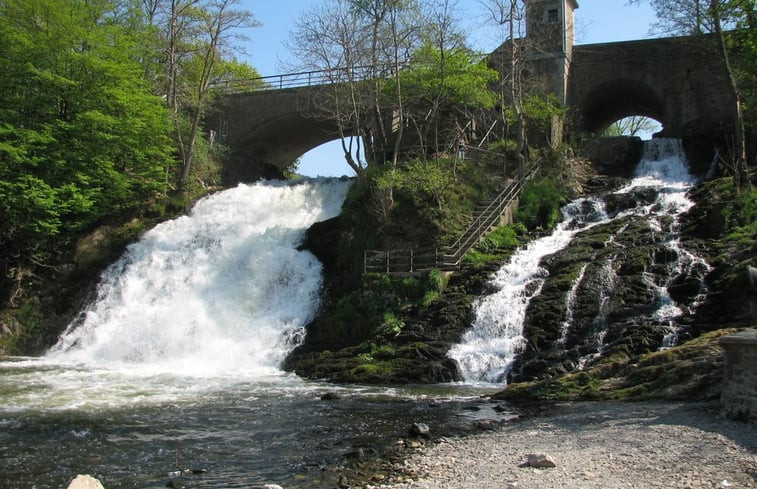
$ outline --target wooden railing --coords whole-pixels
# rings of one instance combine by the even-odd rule
[[[482,209],[478,211],[473,221],[457,240],[449,246],[433,248],[381,250],[365,250],[364,255],[363,273],[415,273],[427,271],[435,268],[446,271],[459,269],[463,258],[486,234],[499,224],[502,215],[510,205],[519,195],[525,185],[540,169],[540,162],[537,161],[524,168],[520,175]]]

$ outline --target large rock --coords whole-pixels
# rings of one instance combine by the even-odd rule
[[[104,487],[99,480],[89,475],[77,475],[77,477],[72,480],[67,489],[104,489]]]
[[[538,468],[552,468],[556,467],[556,463],[554,461],[550,456],[546,454],[539,453],[537,454],[527,454],[527,465],[531,467]]]

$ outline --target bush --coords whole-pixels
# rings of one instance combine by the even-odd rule
[[[539,228],[546,229],[553,229],[561,219],[560,208],[565,200],[565,196],[563,192],[553,179],[543,179],[526,185],[522,193],[518,209],[516,213],[516,219],[525,225],[527,229],[532,230]]]

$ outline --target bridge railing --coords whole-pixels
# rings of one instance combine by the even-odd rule
[[[350,81],[361,81],[375,78],[377,74],[376,68],[371,66],[360,66],[349,69],[343,68],[297,72],[261,77],[257,77],[246,79],[238,79],[221,81],[213,83],[213,87],[227,93],[241,93],[318,86]]]

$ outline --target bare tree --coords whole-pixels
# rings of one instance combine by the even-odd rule
[[[604,135],[615,136],[625,135],[628,136],[636,136],[642,133],[648,133],[659,129],[659,124],[653,119],[644,116],[634,115],[619,120],[610,125],[605,131]]]
[[[189,96],[191,128],[187,137],[182,134],[180,125],[177,125],[177,135],[182,156],[182,165],[179,180],[179,187],[185,186],[193,163],[194,151],[200,128],[200,123],[205,110],[210,90],[210,85],[218,65],[225,51],[231,49],[233,40],[239,38],[238,29],[256,25],[250,12],[243,10],[235,10],[233,7],[239,4],[241,0],[210,0],[199,13],[200,35],[197,39],[193,70],[188,68],[187,72],[194,71],[193,82]]]
[[[335,123],[347,163],[358,176],[362,175],[369,164],[386,161],[390,156],[395,163],[402,134],[404,111],[402,102],[399,72],[413,46],[413,23],[407,20],[415,8],[414,0],[329,0],[320,7],[306,11],[296,23],[290,48],[297,53],[302,62],[298,67],[308,70],[324,70],[331,83],[326,89],[313,115]],[[387,101],[387,92],[384,88],[388,83],[393,85],[393,97]],[[388,113],[392,114],[393,120],[385,120]],[[393,140],[395,148],[389,148]],[[399,131],[392,133],[393,127]]]
[[[509,106],[513,114],[515,125],[516,154],[518,159],[519,167],[522,167],[527,149],[526,130],[526,118],[524,108],[524,87],[523,72],[525,68],[526,39],[524,26],[526,11],[526,5],[524,0],[482,0],[489,14],[490,20],[502,30],[503,43],[500,48],[501,62],[500,72],[501,76],[500,93],[501,101],[501,116],[504,126],[508,127],[508,118],[504,108]]]

